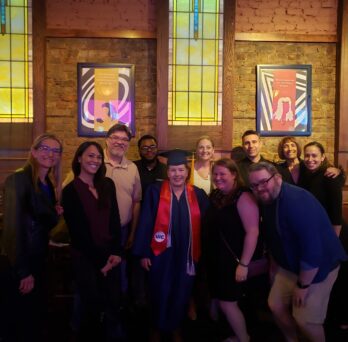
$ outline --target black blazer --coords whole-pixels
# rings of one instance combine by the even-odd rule
[[[114,183],[111,179],[105,177],[103,186],[110,202],[110,210],[109,229],[111,240],[108,244],[109,247],[105,250],[102,250],[94,243],[90,229],[88,220],[81,201],[73,181],[68,184],[63,190],[62,199],[62,205],[64,209],[64,217],[70,233],[72,248],[78,251],[88,258],[99,267],[104,266],[107,260],[110,255],[121,255],[121,245],[120,232],[121,228],[119,211],[116,196],[116,191]]]
[[[53,196],[51,197],[41,190],[36,190],[32,181],[32,171],[31,166],[26,166],[8,177],[5,182],[4,193],[4,228],[2,240],[2,253],[6,255],[11,263],[20,279],[24,278],[33,273],[43,263],[48,247],[48,241],[49,231],[58,223],[58,216],[55,207],[56,201],[54,188],[48,177],[46,180]]]

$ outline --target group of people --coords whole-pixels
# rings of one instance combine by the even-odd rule
[[[203,282],[209,294],[208,307],[220,309],[231,329],[230,341],[250,341],[246,319],[238,303],[245,294],[245,285],[250,281],[252,264],[261,258],[268,260],[270,287],[268,302],[276,323],[287,341],[299,341],[298,329],[311,341],[326,341],[323,326],[332,287],[335,282],[344,282],[343,277],[338,276],[341,263],[347,258],[339,239],[342,223],[342,190],[345,180],[345,173],[329,164],[323,147],[318,141],[306,144],[302,161],[300,144],[293,136],[280,139],[278,151],[281,163],[270,162],[261,156],[262,141],[257,131],[249,130],[242,135],[242,156],[232,149],[231,158],[214,159],[214,144],[209,136],[201,136],[197,142],[194,162],[190,168],[187,160],[188,152],[176,149],[165,153],[166,165],[159,161],[156,137],[144,135],[137,143],[141,159],[133,163],[125,157],[132,135],[127,126],[119,123],[110,128],[106,136],[105,149],[94,141],[83,142],[77,149],[72,162],[73,179],[62,190],[60,167],[63,150],[62,143],[54,134],[43,134],[33,142],[26,165],[6,179],[4,201],[5,207],[2,253],[8,262],[1,287],[6,291],[3,302],[6,309],[3,337],[4,341],[42,341],[42,315],[44,304],[45,265],[50,231],[63,216],[69,232],[79,319],[77,330],[78,340],[127,341],[127,332],[121,319],[123,306],[148,307],[151,314],[149,339],[154,342],[168,336],[174,341],[182,341],[182,324],[186,317],[196,318],[197,282]],[[342,325],[348,323],[348,317],[342,317]]]

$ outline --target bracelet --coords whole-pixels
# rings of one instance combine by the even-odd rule
[[[248,268],[249,264],[245,264],[240,261],[239,260],[239,265],[243,266],[244,267]]]
[[[305,289],[309,288],[311,284],[309,284],[303,285],[298,279],[296,284],[299,289]]]

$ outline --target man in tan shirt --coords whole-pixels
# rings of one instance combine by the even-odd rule
[[[112,179],[115,183],[117,200],[119,208],[121,223],[121,233],[122,247],[128,251],[131,247],[133,242],[135,230],[137,225],[140,209],[140,203],[142,195],[141,190],[141,186],[139,174],[136,165],[125,157],[131,138],[131,133],[128,127],[122,124],[116,124],[108,130],[106,138],[105,163],[107,171],[106,176]],[[125,269],[126,265],[124,261],[121,265],[121,286],[123,295],[127,292],[128,284]]]

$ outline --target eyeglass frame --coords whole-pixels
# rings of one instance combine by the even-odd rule
[[[49,154],[51,152],[55,155],[60,155],[62,153],[62,149],[60,148],[52,148],[46,145],[40,145],[34,149],[41,152],[45,154]]]
[[[113,142],[116,142],[129,143],[130,139],[127,137],[121,137],[113,135],[111,135],[106,138],[109,139]]]
[[[268,184],[268,183],[276,174],[277,173],[273,173],[268,179],[261,180],[259,183],[255,184],[250,184],[249,187],[252,191],[256,190],[260,187],[259,186],[263,187]]]
[[[146,152],[153,151],[158,149],[158,146],[156,145],[152,145],[148,146],[144,146],[140,147],[140,150],[144,152]]]

